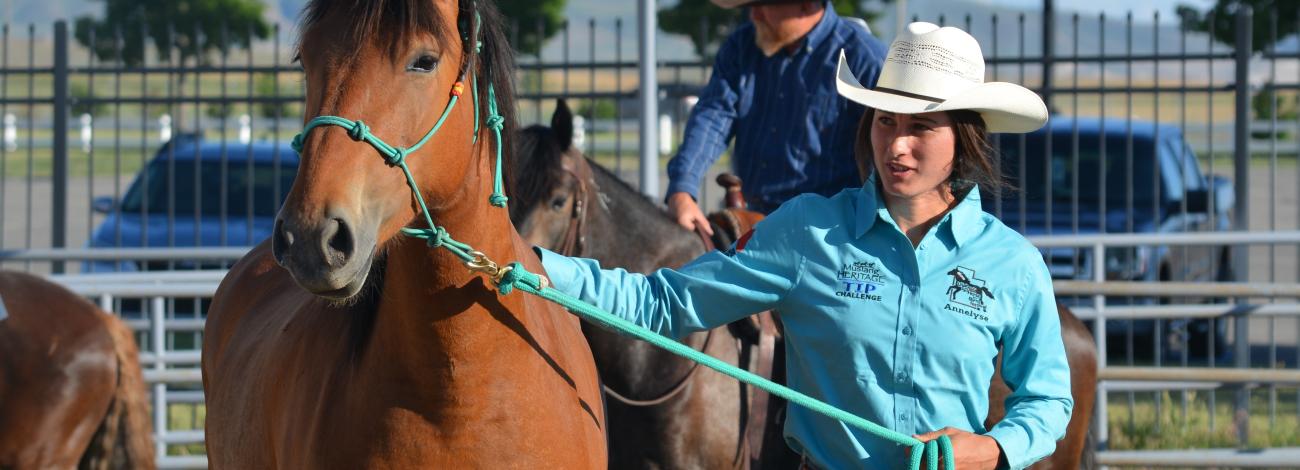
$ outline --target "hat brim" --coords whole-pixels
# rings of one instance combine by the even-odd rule
[[[965,90],[955,97],[942,101],[935,101],[868,89],[861,85],[847,64],[844,52],[841,51],[836,76],[838,93],[848,99],[874,109],[900,114],[915,114],[946,111],[967,110],[978,112],[985,122],[989,133],[1027,133],[1039,129],[1048,121],[1048,111],[1041,98],[1034,92],[1016,84],[1001,82],[984,83]]]

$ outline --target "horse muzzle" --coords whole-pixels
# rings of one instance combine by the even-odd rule
[[[365,283],[375,244],[374,234],[359,231],[354,219],[339,211],[329,210],[325,216],[315,220],[305,220],[283,213],[276,220],[272,242],[273,255],[278,264],[290,272],[295,281],[304,289],[318,296],[333,300],[345,300],[357,294]]]

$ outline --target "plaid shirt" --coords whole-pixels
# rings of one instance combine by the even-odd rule
[[[839,53],[842,48],[862,84],[875,85],[887,48],[862,27],[840,17],[828,6],[822,19],[795,50],[783,50],[766,58],[755,44],[754,24],[745,23],[725,41],[717,53],[713,73],[687,123],[684,138],[676,156],[668,163],[669,193],[685,192],[698,199],[700,182],[734,137],[733,170],[744,182],[744,192],[751,209],[767,213],[794,196],[809,192],[828,196],[861,183],[852,152],[857,125],[864,108],[837,95],[834,78]]]

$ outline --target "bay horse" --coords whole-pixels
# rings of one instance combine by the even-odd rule
[[[748,386],[652,345],[584,322],[583,331],[592,349],[606,395],[609,430],[610,469],[716,469],[749,467],[752,447],[745,437],[753,401]],[[588,162],[572,145],[572,115],[564,101],[559,99],[549,127],[537,125],[521,130],[516,141],[517,164],[511,170],[517,193],[511,209],[512,219],[527,242],[568,255],[598,259],[603,265],[646,274],[660,267],[678,267],[704,253],[706,248],[697,234],[682,229],[650,200],[601,166]],[[733,365],[744,363],[738,338],[725,326],[679,338],[681,342]]]
[[[36,276],[18,272],[0,271],[0,469],[152,469],[156,467],[146,390],[138,360],[138,350],[131,332],[121,320],[59,285]]]
[[[572,122],[566,105],[559,104],[550,127],[534,126],[522,131],[518,155],[522,156],[515,178],[522,200],[512,207],[512,216],[521,232],[533,244],[549,248],[583,246],[582,251],[573,254],[599,259],[602,265],[646,272],[665,266],[679,266],[701,253],[693,235],[679,228],[663,211],[607,170],[585,159],[571,145]],[[1032,467],[1036,469],[1065,469],[1090,468],[1092,452],[1087,445],[1097,382],[1096,344],[1085,325],[1063,304],[1058,303],[1058,314],[1071,373],[1071,388],[1075,404],[1066,435],[1052,455]],[[638,343],[611,335],[596,327],[587,333],[600,366],[604,361],[621,368],[601,369],[602,379],[623,386],[637,378],[641,387],[662,389],[669,377],[680,377],[685,364],[676,365],[676,375],[641,371],[646,357],[672,365],[675,357],[660,357],[637,347]],[[745,210],[737,177],[722,174],[717,181],[726,188],[728,209],[710,214],[716,246],[728,246],[764,217],[761,213]],[[646,434],[664,440],[676,439],[676,429],[663,433],[647,423],[676,421],[688,422],[698,417],[653,416],[653,409],[623,418],[614,404],[610,406],[612,459],[618,460],[620,418],[635,420],[640,427],[636,435],[643,446]],[[779,424],[784,401],[772,396],[772,407],[778,410],[762,440],[763,456],[757,463],[763,468],[791,468],[799,459],[784,445]],[[1011,391],[1001,377],[999,356],[998,368],[990,383],[990,410],[985,425],[990,428],[1005,416],[1004,401]],[[773,380],[778,380],[783,376],[782,347],[778,346]],[[732,417],[730,407],[713,410],[714,416]],[[734,394],[715,396],[714,401],[738,397]],[[586,230],[572,230],[578,224],[587,226]],[[687,464],[663,468],[690,468]],[[574,170],[589,165],[589,172]],[[635,379],[622,379],[619,375],[631,375]]]
[[[215,295],[206,325],[202,364],[207,406],[207,447],[212,468],[602,468],[606,466],[605,426],[596,368],[576,317],[540,298],[524,295],[500,296],[488,280],[470,271],[450,251],[401,234],[436,222],[447,234],[496,260],[521,262],[529,271],[543,272],[534,252],[515,232],[505,210],[490,206],[494,149],[509,164],[510,144],[492,138],[495,129],[510,137],[513,131],[512,61],[496,10],[489,2],[414,0],[314,0],[305,7],[297,55],[305,71],[307,129],[295,141],[302,157],[297,176],[270,237],[233,266]],[[361,120],[344,129],[310,127],[326,114]],[[407,147],[393,154],[377,153],[376,137]],[[416,197],[406,184],[406,171],[421,190]],[[461,94],[475,105],[454,106]]]

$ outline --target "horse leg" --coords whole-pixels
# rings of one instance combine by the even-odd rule
[[[106,326],[112,337],[117,367],[117,379],[109,409],[77,466],[81,469],[138,469],[151,470],[155,468],[151,428],[146,390],[138,360],[138,350],[131,331],[115,316],[107,314],[103,316]]]

